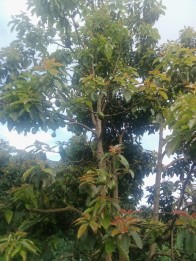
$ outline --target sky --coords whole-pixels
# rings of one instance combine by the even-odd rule
[[[161,17],[159,21],[156,25],[161,35],[161,43],[165,42],[168,40],[173,40],[177,39],[179,35],[179,31],[185,27],[183,26],[190,26],[196,28],[196,0],[162,0],[163,4],[167,7],[166,15]],[[13,33],[11,34],[7,24],[10,20],[12,15],[18,14],[22,11],[26,11],[26,0],[0,0],[0,48],[8,46],[11,41],[14,40],[15,35]],[[62,129],[57,131],[57,138],[55,139],[51,137],[51,133],[39,132],[37,135],[29,134],[25,137],[21,135],[18,135],[15,131],[9,132],[5,126],[0,125],[0,137],[9,141],[11,145],[16,147],[22,149],[34,143],[35,140],[39,140],[47,143],[54,144],[55,140],[67,140],[71,135]],[[144,148],[151,150],[156,150],[158,143],[158,139],[157,135],[145,135],[143,140]],[[52,159],[56,159],[56,155],[51,155],[48,156]]]

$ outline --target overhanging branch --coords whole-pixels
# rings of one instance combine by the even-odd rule
[[[177,162],[185,160],[185,158],[178,158],[174,160],[170,163],[164,166],[164,169],[166,169],[170,167]]]
[[[30,212],[45,213],[56,213],[70,211],[76,212],[81,215],[83,214],[83,212],[76,208],[71,206],[68,206],[63,208],[49,209],[41,209],[33,208],[29,210]]]
[[[81,123],[74,121],[72,122],[66,122],[67,126],[68,125],[74,124],[80,126],[89,131],[96,135],[96,131],[95,131],[89,127]]]
[[[69,122],[65,122],[66,125],[70,125],[74,124],[80,126],[96,135],[96,131],[84,124],[76,121],[70,118],[65,115],[62,115],[63,118],[67,121]]]

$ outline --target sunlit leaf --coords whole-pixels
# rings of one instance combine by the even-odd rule
[[[82,224],[79,229],[77,234],[77,238],[80,238],[87,230],[88,224]]]

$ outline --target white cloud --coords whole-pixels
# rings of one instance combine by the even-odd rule
[[[6,15],[6,16],[11,17],[11,15],[19,14],[21,11],[25,11],[27,10],[26,5],[27,0],[17,0],[19,1],[13,0],[3,0],[3,1],[1,0],[3,3],[0,4],[3,6],[4,11]]]
[[[10,145],[11,145],[19,149],[24,149],[28,146],[33,144],[36,141],[34,140],[38,140],[42,142],[48,143],[53,140],[52,139],[50,133],[40,132],[35,135],[30,133],[25,136],[21,134],[22,135],[20,135],[16,133],[18,132],[14,131],[9,132],[6,126],[0,126],[0,131],[1,135],[0,136],[4,139],[8,141],[9,141]]]

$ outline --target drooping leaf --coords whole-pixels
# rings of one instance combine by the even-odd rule
[[[84,234],[87,230],[88,224],[82,224],[79,229],[77,234],[77,238],[79,238],[83,236],[81,235],[85,235]]]
[[[8,224],[10,224],[10,223],[12,220],[14,214],[12,210],[6,210],[4,213],[5,218]]]
[[[133,238],[137,246],[141,249],[143,248],[143,244],[140,236],[137,232],[132,231],[131,234],[131,235]]]
[[[127,169],[129,169],[129,164],[125,157],[123,155],[119,155],[121,164]]]
[[[118,240],[117,245],[120,255],[121,256],[123,257],[125,261],[130,261],[129,256],[129,249],[128,251],[129,247],[124,243],[126,243],[125,240]]]

